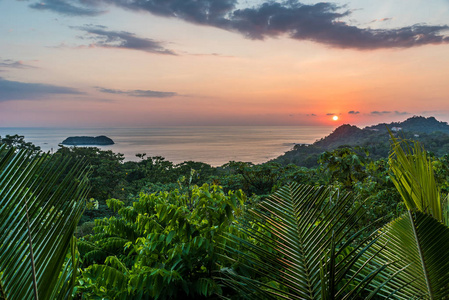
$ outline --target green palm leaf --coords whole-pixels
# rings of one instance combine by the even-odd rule
[[[383,245],[386,245],[381,253],[375,257],[376,261],[382,263],[386,261],[396,261],[396,263],[389,265],[386,269],[387,273],[393,274],[402,269],[389,283],[383,287],[383,295],[393,295],[397,298],[404,299],[448,299],[449,291],[449,228],[436,220],[431,216],[421,212],[408,211],[407,213],[388,224],[381,230],[386,233],[381,235],[377,242],[369,251],[374,251]]]
[[[408,209],[415,209],[430,214],[439,221],[443,221],[443,215],[440,191],[436,183],[431,161],[427,156],[427,153],[419,143],[414,141],[412,146],[405,141],[396,139],[390,132],[393,143],[392,150],[389,160],[390,169],[394,175],[391,179],[400,194]]]
[[[34,298],[47,299],[70,298],[74,277],[73,271],[76,266],[74,231],[84,209],[85,203],[84,199],[88,191],[86,173],[86,169],[80,161],[73,168],[68,169],[68,161],[46,154],[36,154],[23,150],[8,149],[3,145],[0,150],[0,293],[6,299],[30,299]],[[35,276],[32,271],[32,264],[35,264]],[[35,279],[37,290],[32,288]]]
[[[291,184],[284,187],[263,202],[260,207],[249,214],[249,218],[242,223],[241,231],[247,237],[228,236],[229,242],[227,248],[230,257],[239,257],[234,262],[234,269],[225,270],[226,282],[249,298],[324,299],[356,299],[379,273],[384,269],[386,265],[360,264],[357,268],[356,263],[375,241],[368,237],[363,240],[360,232],[352,235],[357,219],[357,211],[349,212],[353,202],[350,194],[340,195],[328,189],[295,184]],[[362,240],[355,246],[349,246],[357,239]],[[252,271],[260,278],[255,281]],[[249,275],[243,276],[244,271]],[[372,243],[365,243],[370,239]]]

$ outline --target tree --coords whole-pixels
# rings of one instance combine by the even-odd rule
[[[95,235],[85,237],[80,243],[80,249],[84,262],[84,268],[77,291],[85,299],[100,297],[111,299],[146,299],[150,298],[161,299],[195,299],[208,298],[215,294],[225,294],[219,281],[214,278],[224,262],[222,257],[223,251],[221,245],[225,240],[222,233],[233,231],[235,218],[240,214],[246,196],[241,192],[225,194],[218,186],[203,185],[202,187],[195,187],[188,193],[179,193],[177,190],[155,194],[141,194],[140,199],[131,206],[126,207],[123,202],[115,199],[108,199],[108,206],[118,212],[118,216],[96,221]]]
[[[89,177],[90,181],[92,187],[88,196],[90,198],[94,198],[101,201],[104,201],[109,198],[115,196],[124,177],[122,165],[124,158],[123,154],[115,153],[110,150],[104,151],[96,147],[66,147],[62,146],[54,155],[72,159],[72,164],[81,159],[91,166],[91,173]]]
[[[5,144],[10,147],[14,147],[18,149],[25,149],[34,152],[39,152],[41,148],[39,146],[35,146],[33,143],[25,141],[25,137],[17,134],[13,135],[6,135],[6,137],[2,138],[0,136],[0,144]]]
[[[321,154],[319,162],[324,165],[324,167],[327,171],[330,182],[339,181],[346,189],[352,190],[354,183],[362,180],[366,175],[363,168],[365,164],[365,160],[362,155],[358,154],[350,147],[341,147],[330,152],[327,151]],[[367,155],[366,151],[364,155]]]
[[[251,163],[231,161],[221,167],[226,174],[216,179],[219,183],[230,189],[242,189],[246,194],[269,195],[278,182],[284,174],[287,168],[283,168],[279,163],[270,162],[258,165],[254,165]]]

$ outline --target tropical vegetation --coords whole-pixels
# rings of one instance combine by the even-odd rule
[[[10,136],[0,150],[0,299],[329,299],[446,299],[449,294],[449,214],[447,196],[449,189],[449,155],[438,157],[425,150],[420,142],[404,140],[391,132],[388,158],[375,158],[367,148],[347,146],[326,149],[315,156],[316,166],[312,168],[273,161],[259,165],[243,162],[231,162],[219,167],[197,162],[173,163],[162,158],[137,154],[138,161],[124,161],[123,155],[95,148],[61,148],[54,155],[43,154],[19,136]]]

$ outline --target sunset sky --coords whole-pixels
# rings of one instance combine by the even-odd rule
[[[449,121],[449,0],[370,1],[364,0],[321,2],[310,1],[222,0],[0,0],[0,127],[62,126],[67,127],[129,127],[183,125],[334,125],[348,123],[360,126],[402,120],[414,115],[433,116],[442,121]]]

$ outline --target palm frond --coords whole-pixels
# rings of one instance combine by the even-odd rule
[[[410,210],[403,215],[385,226],[382,230],[385,234],[381,235],[376,243],[369,251],[374,251],[385,244],[384,250],[374,257],[376,261],[382,263],[386,261],[395,261],[395,264],[388,265],[386,274],[397,274],[387,285],[383,286],[383,293],[385,296],[392,295],[399,299],[447,299],[449,292],[449,257],[446,250],[449,249],[449,228],[429,215],[418,211],[414,212]]]
[[[393,143],[389,161],[390,168],[394,175],[391,179],[400,194],[408,209],[415,209],[430,214],[439,221],[443,221],[442,202],[440,191],[437,185],[434,174],[431,161],[427,156],[427,153],[421,145],[417,142],[413,142],[413,145],[403,140],[396,139],[390,132]]]
[[[71,298],[71,293],[64,292],[65,296],[59,293],[63,285],[58,278],[70,275],[69,268],[64,272],[63,267],[70,249],[74,252],[73,233],[84,209],[85,203],[84,199],[88,191],[86,169],[82,162],[77,162],[73,168],[68,169],[68,161],[46,154],[34,154],[25,150],[8,149],[3,145],[0,150],[0,215],[0,286],[7,299],[31,299],[35,296],[33,290],[30,252],[29,247],[33,249],[36,272],[37,291],[40,299]],[[29,226],[27,225],[26,216],[27,210],[29,217]],[[28,239],[28,233],[31,238],[31,246]]]
[[[247,235],[244,238],[229,234],[227,248],[230,257],[241,257],[234,261],[234,269],[225,271],[225,282],[248,297],[255,298],[314,299],[355,299],[370,286],[374,285],[373,280],[385,267],[384,265],[356,264],[376,239],[369,236],[362,236],[361,232],[351,234],[357,221],[357,210],[350,212],[353,200],[349,194],[339,195],[328,188],[293,184],[289,184],[264,201],[258,209],[253,210],[242,224],[241,232]],[[248,276],[238,275],[239,269],[253,270],[257,274],[258,280]]]

